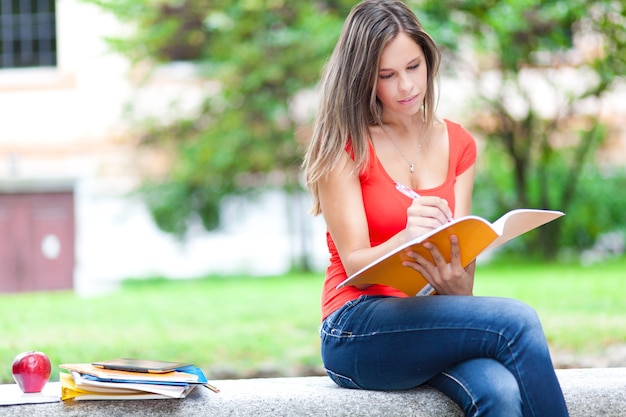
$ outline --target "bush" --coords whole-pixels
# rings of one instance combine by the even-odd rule
[[[597,245],[602,236],[610,234],[615,242],[626,236],[626,217],[623,212],[626,205],[626,193],[620,191],[626,188],[626,171],[623,167],[603,169],[596,165],[587,164],[584,168],[572,198],[565,207],[554,206],[546,207],[532,206],[536,208],[546,208],[565,211],[566,217],[546,226],[557,228],[559,252],[579,254]],[[480,166],[477,172],[473,203],[473,212],[490,220],[495,220],[506,211],[520,207],[513,182],[512,166],[505,158],[499,157],[495,152],[486,150],[481,157]],[[562,201],[559,196],[563,189],[568,173],[564,165],[557,162],[543,169],[541,178],[536,169],[528,182],[526,201],[535,202],[542,201],[538,184],[543,181],[549,181],[549,195],[546,200],[551,202]],[[508,251],[521,251],[540,255],[542,248],[538,242],[540,235],[540,230],[528,233],[506,245]]]

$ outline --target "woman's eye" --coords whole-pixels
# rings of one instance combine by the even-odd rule
[[[409,70],[413,70],[418,68],[420,64],[414,64],[416,65],[409,66],[408,69]]]
[[[392,74],[380,74],[379,77],[381,79],[390,79],[392,76]]]

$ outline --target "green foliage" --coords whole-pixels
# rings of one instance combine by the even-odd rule
[[[95,4],[103,10],[113,14],[118,20],[126,25],[126,32],[122,36],[106,38],[114,50],[130,58],[134,63],[147,59],[158,62],[166,62],[180,60],[193,60],[201,58],[204,45],[208,42],[207,33],[204,27],[204,11],[213,3],[209,0],[179,1],[155,0],[82,0],[88,3]]]
[[[593,163],[580,167],[578,187],[575,197],[570,204],[565,217],[558,220],[526,235],[521,236],[505,246],[507,251],[531,253],[534,245],[545,236],[540,233],[544,228],[547,233],[553,233],[556,225],[560,228],[558,246],[566,252],[577,252],[592,247],[601,235],[611,232],[621,232],[626,240],[626,219],[623,214],[623,209],[626,205],[626,194],[616,191],[624,189],[626,185],[626,173],[623,168],[602,169]],[[493,221],[503,214],[505,208],[514,207],[516,198],[510,173],[511,165],[501,161],[501,152],[489,150],[481,155],[481,164],[477,174],[473,200],[473,212]],[[532,177],[529,200],[540,201],[538,194],[541,190],[536,184],[549,180],[548,201],[558,201],[570,174],[565,159],[567,152],[560,152],[542,172],[543,178]],[[541,246],[533,249],[538,255],[545,249]]]
[[[609,25],[615,30],[615,22],[611,23],[603,17],[609,8],[618,13],[623,13],[620,5],[613,1],[565,0],[488,0],[464,0],[430,1],[415,1],[417,11],[430,32],[434,34],[439,43],[451,51],[455,51],[463,41],[469,40],[479,51],[488,54],[490,59],[497,61],[497,66],[504,71],[517,72],[521,66],[536,62],[537,52],[543,51],[552,52],[569,50],[574,44],[574,32],[583,21],[605,34]],[[449,22],[442,27],[437,25],[445,21]],[[590,10],[594,10],[596,17],[589,14]]]
[[[140,191],[148,204],[155,220],[162,229],[184,237],[190,219],[199,217],[206,228],[213,229],[219,224],[220,201],[228,194],[252,192],[264,186],[279,186],[290,192],[299,187],[298,174],[305,143],[296,139],[297,130],[308,120],[299,121],[294,113],[293,104],[297,94],[314,87],[325,59],[329,56],[351,2],[345,1],[303,1],[289,2],[281,0],[214,1],[192,0],[171,1],[139,0],[84,0],[95,3],[131,24],[134,30],[110,41],[114,48],[137,62],[146,61],[166,62],[176,59],[187,59],[195,62],[205,78],[219,81],[220,91],[207,96],[199,112],[167,124],[152,120],[144,126],[143,146],[158,149],[167,149],[173,164],[165,177],[147,179]],[[190,46],[196,49],[186,57],[178,58],[174,52]]]
[[[127,31],[109,40],[113,48],[136,62],[166,63],[176,60],[193,61],[206,78],[219,81],[220,91],[207,96],[198,112],[171,122],[151,121],[144,126],[143,146],[167,151],[172,165],[165,176],[147,179],[141,190],[159,227],[183,237],[191,219],[199,218],[208,230],[218,226],[220,201],[228,194],[253,192],[264,186],[279,186],[291,193],[298,188],[298,170],[307,135],[297,136],[309,120],[298,120],[293,108],[299,93],[313,88],[337,38],[344,19],[354,1],[342,0],[287,1],[283,0],[83,0],[98,5],[127,24]],[[408,0],[427,29],[444,49],[444,70],[472,80],[474,87],[468,109],[469,130],[486,140],[486,152],[499,156],[488,156],[498,177],[482,184],[498,186],[491,202],[499,213],[515,206],[557,208],[573,215],[567,220],[578,225],[573,207],[581,190],[581,175],[593,161],[594,152],[607,135],[596,114],[583,109],[599,102],[626,71],[626,12],[623,2],[608,0]],[[563,231],[559,222],[541,230],[532,246],[553,257]],[[571,82],[563,82],[563,70],[572,72]],[[598,232],[587,231],[589,238]]]
[[[565,247],[576,248],[589,248],[595,244],[599,236],[608,232],[617,232],[622,234],[626,241],[626,219],[623,214],[626,206],[626,194],[620,191],[626,188],[626,171],[622,168],[603,171],[596,167],[590,166],[582,172],[578,195],[572,203],[568,215],[572,217],[572,221],[566,221],[563,225],[561,245]]]
[[[606,137],[606,128],[598,118],[604,95],[624,77],[626,65],[626,8],[622,2],[586,0],[489,0],[451,0],[444,2],[436,0],[417,1],[418,12],[427,28],[444,48],[449,58],[443,68],[471,81],[473,85],[470,130],[486,140],[486,157],[479,162],[490,164],[488,171],[498,175],[488,178],[483,176],[477,188],[495,186],[490,203],[499,213],[515,207],[537,207],[564,210],[569,216],[568,221],[580,227],[591,227],[585,233],[589,238],[598,235],[597,225],[576,216],[585,214],[575,206],[582,191],[581,176],[594,161],[593,156]],[[529,247],[548,256],[556,256],[560,242],[583,243],[571,236],[561,238],[565,222],[555,222],[530,235],[536,239]],[[615,221],[606,231],[623,224],[623,220],[612,217]],[[588,111],[590,104],[596,110]]]

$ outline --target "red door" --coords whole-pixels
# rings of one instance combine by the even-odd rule
[[[73,274],[75,261],[74,246],[74,208],[72,192],[30,193],[0,194],[0,292],[35,291],[69,289],[73,288]]]

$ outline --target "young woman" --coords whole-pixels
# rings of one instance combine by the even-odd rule
[[[459,125],[435,116],[435,84],[440,58],[438,47],[421,26],[414,14],[401,1],[365,0],[353,8],[323,75],[320,105],[312,139],[305,158],[306,179],[314,199],[314,214],[323,214],[328,229],[327,240],[331,257],[323,289],[321,338],[323,362],[329,376],[341,387],[395,391],[430,384],[452,398],[468,416],[568,416],[567,409],[550,357],[545,336],[535,311],[516,300],[473,296],[474,264],[462,268],[457,237],[451,237],[451,261],[447,264],[436,246],[430,245],[433,263],[415,254],[405,266],[424,274],[440,295],[425,297],[408,297],[391,287],[378,286],[335,288],[345,278],[392,249],[456,217],[469,214],[473,186],[476,145],[470,134]],[[397,182],[412,188],[419,196],[411,199],[396,189]]]

